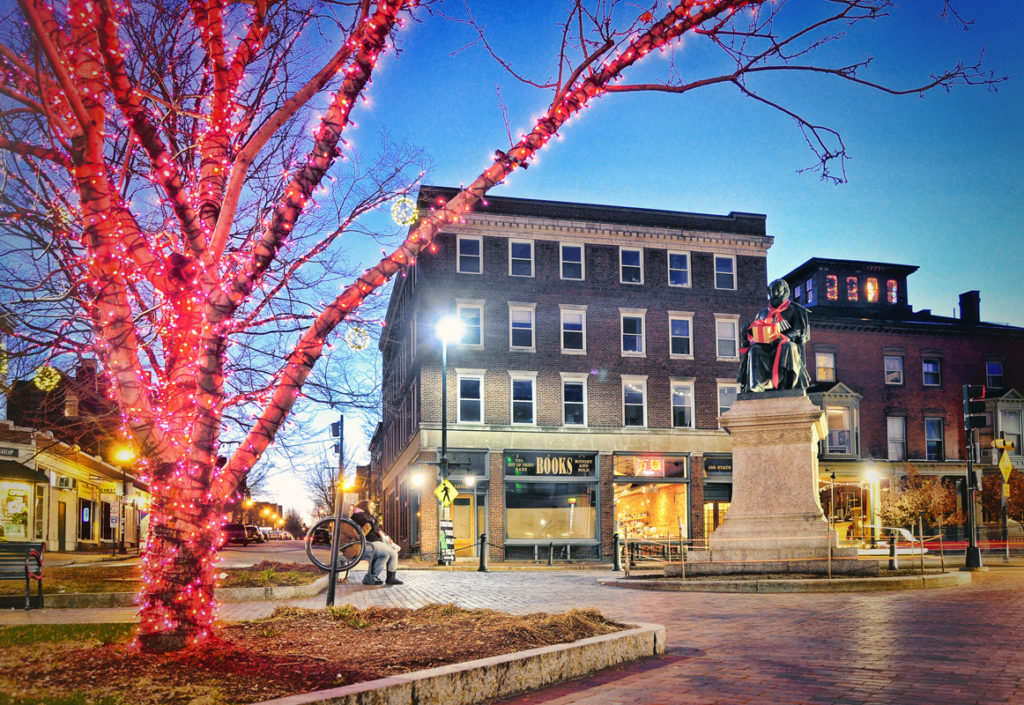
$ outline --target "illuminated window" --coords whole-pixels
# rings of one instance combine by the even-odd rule
[[[672,406],[672,426],[678,428],[693,428],[693,400],[694,394],[692,382],[679,382],[673,381],[671,386]]]
[[[826,410],[828,427],[827,452],[831,454],[852,454],[851,436],[850,408],[841,406],[828,406]]]
[[[826,295],[828,300],[838,300],[838,283],[836,275],[826,275]]]
[[[832,352],[818,352],[815,354],[816,374],[816,381],[821,382],[834,382],[836,378],[835,365],[835,354]]]
[[[806,299],[807,303],[811,304],[815,303],[815,299],[814,280],[809,278],[805,283]]]
[[[878,280],[875,278],[868,278],[866,281],[865,288],[866,300],[870,303],[874,303],[878,302],[878,297],[879,293],[878,288]]]
[[[847,301],[858,302],[858,281],[857,277],[851,277],[846,278]]]
[[[889,279],[886,284],[887,290],[886,299],[887,303],[893,304],[897,303],[898,295],[898,285],[896,280]]]

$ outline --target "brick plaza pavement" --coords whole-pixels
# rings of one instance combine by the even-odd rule
[[[401,571],[406,586],[372,589],[359,584],[360,572],[337,590],[336,604],[415,606],[437,601],[523,613],[593,606],[616,620],[660,623],[667,627],[666,655],[502,701],[502,705],[691,705],[801,704],[816,705],[979,705],[1024,703],[1024,568],[993,566],[988,573],[977,573],[968,587],[894,592],[824,594],[749,594],[651,592],[598,586],[595,581],[614,574],[598,571],[534,571],[496,572]],[[0,624],[50,622],[131,620],[134,609],[0,611]],[[221,614],[227,621],[268,615],[279,602],[225,603]],[[285,603],[311,607],[323,607],[325,595]]]

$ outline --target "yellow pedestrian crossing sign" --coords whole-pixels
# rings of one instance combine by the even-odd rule
[[[458,491],[454,485],[449,480],[445,479],[437,487],[434,491],[434,493],[438,500],[445,507],[450,506],[458,495]]]
[[[1009,458],[1007,451],[1003,450],[998,466],[1004,478],[1004,482],[1009,483],[1010,475],[1013,469],[1013,465]]]

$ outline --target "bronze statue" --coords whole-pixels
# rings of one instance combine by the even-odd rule
[[[809,387],[810,381],[806,366],[804,347],[810,336],[807,308],[790,300],[790,290],[787,281],[778,278],[769,285],[769,307],[760,310],[753,321],[743,328],[741,340],[741,362],[737,380],[743,392],[761,392],[773,389],[782,390]]]

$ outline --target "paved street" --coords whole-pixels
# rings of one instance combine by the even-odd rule
[[[528,571],[480,573],[470,571],[406,570],[400,573],[407,585],[393,588],[369,588],[357,583],[362,573],[353,573],[353,583],[338,586],[337,604],[414,606],[439,601],[518,612],[559,611],[578,606],[593,606],[618,620],[663,623],[667,628],[667,653],[661,657],[503,701],[503,705],[662,704],[740,705],[745,703],[858,705],[863,704],[1024,704],[1024,568],[993,565],[989,572],[976,574],[970,587],[885,593],[768,595],[650,592],[598,586],[595,581],[615,574],[599,571]],[[37,611],[7,610],[0,614],[0,623],[131,620],[134,609],[48,610]],[[221,614],[229,620],[263,616],[281,602],[226,603]],[[324,595],[286,603],[319,608],[324,605]]]

